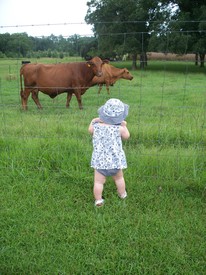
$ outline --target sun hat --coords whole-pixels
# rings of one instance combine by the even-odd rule
[[[112,125],[119,124],[127,117],[128,113],[129,106],[118,99],[112,98],[111,98],[102,106],[98,109],[99,118],[104,122],[108,124],[114,124]]]

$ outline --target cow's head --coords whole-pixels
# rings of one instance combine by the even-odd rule
[[[87,66],[91,67],[93,71],[94,75],[96,75],[98,77],[102,76],[102,66],[104,63],[108,63],[108,61],[106,60],[103,61],[102,59],[96,56],[97,57],[93,57],[91,60],[87,61]]]
[[[123,71],[122,77],[123,79],[132,80],[133,78],[133,77],[128,70],[129,69],[124,68]]]

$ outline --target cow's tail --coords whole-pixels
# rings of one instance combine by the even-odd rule
[[[20,93],[22,96],[23,90],[23,85],[22,83],[23,79],[22,81],[23,71],[23,67],[25,66],[22,66],[20,70]]]
[[[22,105],[23,107],[23,96],[24,94],[22,81],[23,71],[23,65],[20,70],[20,96]]]

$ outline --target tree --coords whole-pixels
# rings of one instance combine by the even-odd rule
[[[8,33],[4,33],[6,34],[0,34],[0,51],[5,54],[7,50],[8,46],[8,42],[10,39],[10,34]]]
[[[96,53],[97,53],[98,46],[97,39],[94,37],[81,37],[79,40],[79,42],[80,54],[82,58],[86,59],[87,57],[97,55]]]
[[[33,46],[33,50],[36,51],[47,51],[48,49],[53,50],[55,50],[55,46],[54,37],[52,34],[51,36],[47,37],[44,36],[40,38],[41,37],[37,37],[33,38],[34,41]]]
[[[204,64],[206,49],[206,5],[205,0],[195,0],[197,1],[191,0],[184,1],[182,0],[175,0],[177,5],[178,5],[179,9],[178,19],[182,21],[180,24],[181,30],[185,31],[185,32],[193,30],[189,43],[189,50],[190,50],[198,54],[199,54],[200,60],[200,66],[204,68]]]
[[[32,41],[31,37],[28,36],[27,33],[15,33],[10,35],[9,33],[5,33],[0,35],[0,51],[4,53],[6,55],[12,57],[26,56],[32,47]]]
[[[88,8],[87,14],[85,18],[86,22],[93,25],[93,31],[98,40],[98,51],[105,57],[116,55],[122,55],[128,52],[132,57],[132,65],[133,69],[137,68],[136,62],[137,60],[137,55],[141,53],[145,53],[147,50],[149,38],[149,30],[147,22],[149,19],[151,6],[154,7],[157,1],[131,0],[126,1],[122,0],[117,1],[115,0],[94,0],[87,2]]]
[[[98,49],[101,54],[110,56],[114,54],[121,55],[127,52],[132,55],[133,63],[133,69],[136,68],[137,53],[143,58],[141,65],[145,64],[145,52],[149,49],[154,49],[166,52],[170,51],[177,53],[195,52],[199,54],[201,66],[204,66],[205,51],[206,43],[206,21],[204,21],[206,17],[206,9],[205,0],[165,0],[161,1],[155,0],[129,0],[126,2],[123,0],[92,0],[87,2],[88,8],[87,14],[85,18],[86,22],[93,25],[93,31],[98,40]]]

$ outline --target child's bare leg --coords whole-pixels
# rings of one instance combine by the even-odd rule
[[[121,198],[125,198],[127,195],[126,190],[124,177],[123,172],[121,169],[114,177],[113,175],[113,178],[115,182],[117,189],[118,193]]]
[[[94,186],[93,191],[95,200],[100,200],[102,199],[102,195],[104,184],[106,179],[105,176],[100,173],[99,172],[95,170],[94,173]]]

